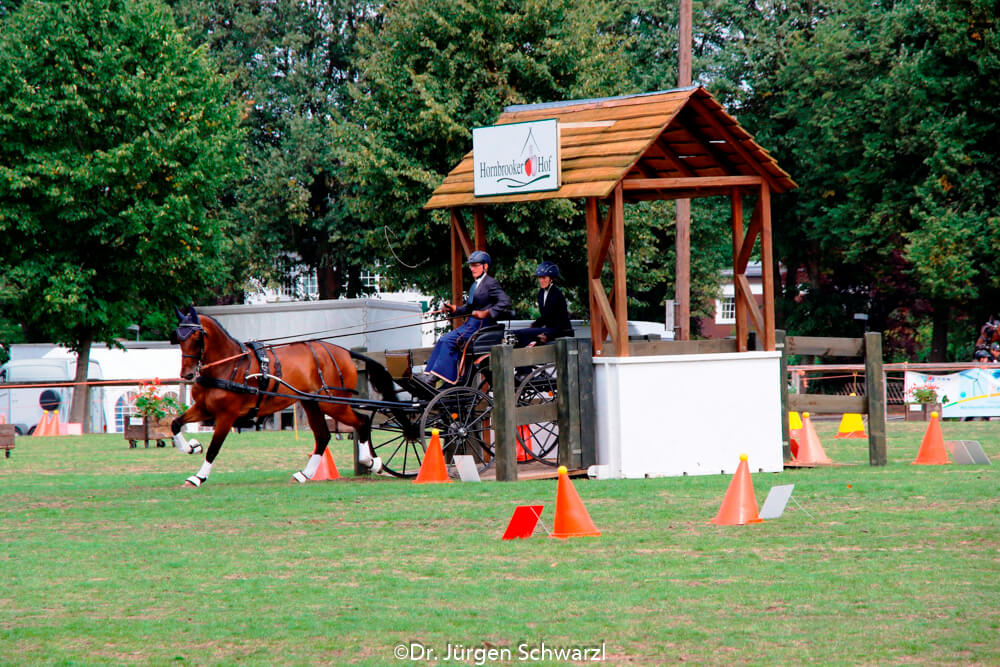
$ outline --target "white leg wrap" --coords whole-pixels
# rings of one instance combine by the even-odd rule
[[[382,462],[380,457],[372,457],[370,445],[368,442],[362,442],[358,441],[358,460],[360,464],[369,468],[372,473],[377,474],[382,471]]]
[[[311,455],[303,472],[306,477],[310,479],[313,477],[321,462],[322,456],[315,454]]]
[[[196,440],[187,441],[180,432],[172,437],[175,445],[182,453],[191,454],[200,454],[203,450],[201,444]]]
[[[300,472],[293,473],[293,479],[300,483],[304,483],[312,478],[315,474],[319,466],[322,459],[322,456],[313,453],[310,457],[305,468]]]
[[[371,467],[372,461],[370,443],[359,441],[357,445],[358,449],[358,462],[367,467]]]
[[[207,479],[211,472],[212,464],[205,461],[202,465],[197,474],[186,479],[186,481],[196,487],[200,487]]]

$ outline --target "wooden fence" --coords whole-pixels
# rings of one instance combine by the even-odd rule
[[[776,331],[776,348],[782,352],[780,377],[781,383],[783,456],[787,462],[790,458],[788,411],[818,413],[855,413],[868,415],[869,454],[870,464],[874,466],[886,466],[886,393],[882,355],[882,343],[881,334],[868,331],[863,339],[822,337],[786,336],[784,331]],[[818,356],[860,357],[864,359],[865,396],[847,396],[792,394],[788,393],[787,370],[787,357],[792,354]]]

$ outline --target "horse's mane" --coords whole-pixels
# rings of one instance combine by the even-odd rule
[[[213,325],[219,329],[219,331],[238,347],[243,348],[243,344],[228,332],[218,321],[218,320],[211,316],[199,313],[197,317],[201,320],[207,320],[211,321]]]

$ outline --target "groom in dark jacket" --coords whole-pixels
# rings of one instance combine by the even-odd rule
[[[465,304],[458,306],[445,302],[444,309],[449,313],[460,316],[469,315],[469,319],[460,327],[444,335],[437,341],[425,367],[426,372],[452,384],[457,381],[461,351],[466,341],[477,331],[483,327],[496,324],[496,318],[504,316],[510,311],[511,302],[496,279],[489,275],[490,256],[485,251],[476,251],[470,254],[468,262],[474,281],[470,287]]]

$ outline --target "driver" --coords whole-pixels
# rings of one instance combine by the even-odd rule
[[[497,280],[488,274],[491,261],[490,255],[483,251],[475,251],[469,255],[468,264],[474,280],[468,291],[468,296],[464,305],[456,306],[447,301],[444,305],[444,310],[450,314],[461,316],[471,315],[461,327],[445,334],[437,341],[425,367],[425,372],[453,385],[457,381],[461,351],[466,341],[482,327],[496,325],[496,318],[507,314],[511,307],[511,302]]]

